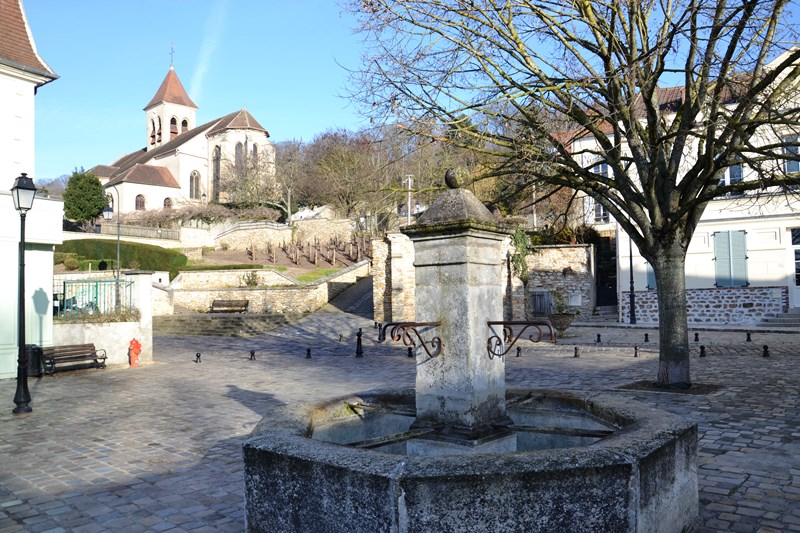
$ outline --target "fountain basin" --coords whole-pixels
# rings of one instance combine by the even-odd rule
[[[516,451],[503,453],[409,455],[408,441],[396,441],[368,449],[347,446],[352,443],[370,446],[384,437],[408,431],[414,419],[414,389],[370,391],[317,404],[277,410],[263,419],[244,446],[246,516],[248,532],[306,531],[318,532],[541,531],[635,531],[674,532],[690,529],[698,514],[696,425],[664,412],[607,394],[588,392],[510,389],[507,393],[508,415],[518,427],[557,426],[576,429],[566,435],[516,430]]]

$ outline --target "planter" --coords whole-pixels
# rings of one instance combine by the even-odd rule
[[[557,313],[547,316],[553,326],[557,333],[557,338],[563,338],[564,334],[566,330],[571,324],[574,319],[575,314],[571,313]]]

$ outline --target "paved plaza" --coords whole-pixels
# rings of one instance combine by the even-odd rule
[[[414,386],[414,364],[402,346],[376,345],[372,320],[328,308],[271,334],[249,339],[155,337],[155,363],[136,369],[116,369],[67,372],[30,381],[34,413],[12,416],[15,380],[0,381],[0,398],[8,399],[0,414],[0,533],[16,531],[170,531],[242,531],[244,527],[241,445],[257,422],[275,406],[316,400],[377,387]],[[754,332],[748,344],[742,331],[701,331],[699,342],[692,342],[692,374],[694,383],[719,385],[723,388],[705,395],[629,391],[616,388],[635,381],[655,379],[657,367],[656,330],[585,326],[570,328],[569,337],[556,346],[522,344],[522,357],[506,357],[508,386],[605,390],[694,419],[700,425],[699,470],[701,522],[697,531],[800,531],[800,334]],[[363,327],[365,358],[355,358],[355,331]],[[705,345],[708,357],[698,358],[700,344]],[[769,344],[770,358],[762,357],[763,344]],[[639,345],[640,358],[633,358],[634,343]],[[574,346],[580,346],[580,358],[574,358]],[[312,359],[305,358],[308,346],[312,349]],[[250,350],[256,350],[256,361],[250,360]],[[644,333],[649,333],[651,342],[643,343]],[[598,332],[603,343],[595,343]]]

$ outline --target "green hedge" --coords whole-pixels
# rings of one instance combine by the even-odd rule
[[[55,252],[53,257],[54,265],[60,264],[64,262],[64,260],[71,257],[77,259],[77,253]]]
[[[146,270],[169,271],[171,280],[187,263],[187,257],[179,252],[151,245],[122,241],[120,245],[120,261],[122,269],[131,268]],[[101,260],[106,260],[110,270],[115,261],[108,261],[109,256],[116,258],[117,240],[85,239],[67,241],[56,246],[55,253],[64,253],[75,254],[84,262],[88,260],[96,262],[91,266],[93,270],[97,269],[96,264]]]

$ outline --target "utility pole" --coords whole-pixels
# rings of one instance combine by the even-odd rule
[[[411,207],[412,197],[412,192],[413,174],[407,174],[406,179],[408,183],[407,202],[407,225],[411,225],[411,213],[412,205]]]

